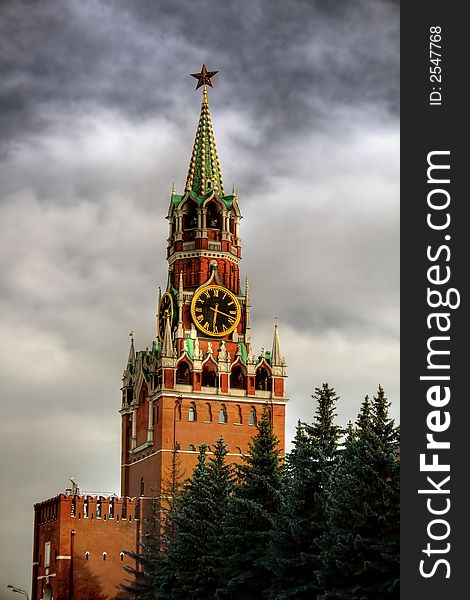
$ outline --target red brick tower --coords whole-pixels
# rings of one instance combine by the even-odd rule
[[[126,578],[124,566],[135,567],[135,562],[126,554],[126,550],[134,550],[139,547],[139,522],[136,517],[141,499],[118,498],[111,495],[80,495],[75,485],[72,490],[35,505],[32,583],[32,600],[88,600],[92,598],[99,600],[125,599],[129,596],[118,587]]]
[[[271,352],[253,353],[250,332],[250,300],[248,280],[242,293],[240,286],[239,264],[241,256],[239,225],[241,217],[236,190],[225,196],[207,98],[207,88],[216,72],[208,72],[204,64],[200,73],[192,75],[198,79],[197,89],[203,85],[202,105],[184,193],[179,195],[172,190],[168,215],[169,231],[167,252],[168,276],[166,288],[159,301],[156,339],[151,350],[135,352],[133,338],[123,379],[121,415],[122,419],[121,490],[122,496],[157,496],[169,471],[174,451],[178,452],[185,476],[191,476],[200,443],[212,445],[219,435],[223,436],[229,450],[228,459],[239,462],[255,431],[256,421],[266,405],[271,412],[274,429],[284,450],[286,364],[280,353],[277,323]]]
[[[207,88],[214,74],[203,65],[196,89],[203,86],[202,106],[184,194],[179,196],[172,190],[169,209],[168,276],[165,292],[159,297],[157,334],[150,350],[135,352],[133,337],[123,378],[121,414],[122,418],[121,498],[107,494],[80,494],[76,484],[65,493],[35,505],[32,600],[87,600],[92,597],[101,600],[128,597],[116,587],[126,579],[123,566],[136,566],[125,550],[140,550],[146,516],[151,514],[153,497],[158,496],[169,473],[176,452],[185,476],[190,476],[201,444],[213,445],[219,435],[223,435],[229,451],[228,459],[237,463],[247,451],[260,413],[267,405],[282,450],[284,449],[286,364],[281,355],[277,323],[275,327],[272,350],[253,354],[250,332],[250,298],[248,280],[240,290],[239,264],[241,256],[239,229],[241,216],[236,192],[225,195],[208,105]]]

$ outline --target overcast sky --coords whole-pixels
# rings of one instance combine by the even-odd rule
[[[392,416],[399,416],[399,120],[399,32],[398,3],[384,0],[323,2],[311,0],[168,1],[136,0],[46,0],[35,2],[2,1],[0,11],[0,98],[1,380],[2,416],[0,427],[2,495],[0,521],[0,599],[8,582],[30,590],[33,504],[62,492],[73,475],[83,490],[119,492],[120,384],[128,352],[128,332],[134,329],[137,349],[149,347],[154,337],[157,287],[166,284],[166,216],[172,182],[182,194],[200,108],[201,94],[189,74],[200,70],[202,63],[219,72],[208,95],[226,191],[236,183],[242,215],[242,279],[249,275],[252,293],[252,323],[255,348],[271,347],[274,317],[278,317],[282,351],[288,363],[287,439],[291,439],[297,419],[311,421],[314,409],[310,395],[325,381],[339,393],[339,424],[355,418],[364,394],[374,395],[380,382],[393,403]]]

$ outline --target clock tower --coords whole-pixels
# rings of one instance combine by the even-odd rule
[[[266,406],[270,412],[274,429],[284,451],[286,362],[281,355],[277,322],[271,351],[254,352],[251,341],[250,292],[247,278],[242,290],[240,283],[241,242],[239,232],[241,215],[236,190],[225,193],[209,109],[207,89],[217,71],[209,73],[204,64],[200,73],[192,74],[197,80],[196,89],[202,87],[202,105],[183,195],[177,194],[173,185],[167,217],[169,226],[167,250],[168,276],[165,288],[159,294],[156,336],[151,349],[136,352],[132,335],[127,365],[124,371],[120,414],[122,418],[121,494],[130,497],[153,497],[158,495],[169,472],[174,453],[178,454],[185,477],[189,477],[196,462],[199,447],[203,442],[211,446],[221,434],[228,446],[228,461],[240,462],[256,429],[257,420]]]

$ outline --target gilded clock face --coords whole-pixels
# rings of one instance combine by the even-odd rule
[[[165,316],[167,312],[170,320],[170,326],[173,321],[173,299],[170,293],[166,292],[162,297],[160,301],[159,307],[158,318],[158,330],[159,340],[163,341],[165,326],[166,317]]]
[[[207,335],[217,337],[223,337],[228,335],[236,329],[241,317],[241,311],[240,306],[236,297],[230,290],[218,285],[210,285],[197,291],[192,299],[191,310],[191,314],[194,322],[198,329]]]

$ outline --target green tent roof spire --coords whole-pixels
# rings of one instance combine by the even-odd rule
[[[208,102],[207,91],[207,85],[212,86],[211,78],[218,72],[209,72],[203,64],[200,72],[191,75],[198,79],[197,89],[203,85],[203,92],[201,110],[186,183],[186,190],[194,192],[199,196],[203,196],[213,189],[223,196],[224,190],[220,164],[218,157],[212,125]]]

